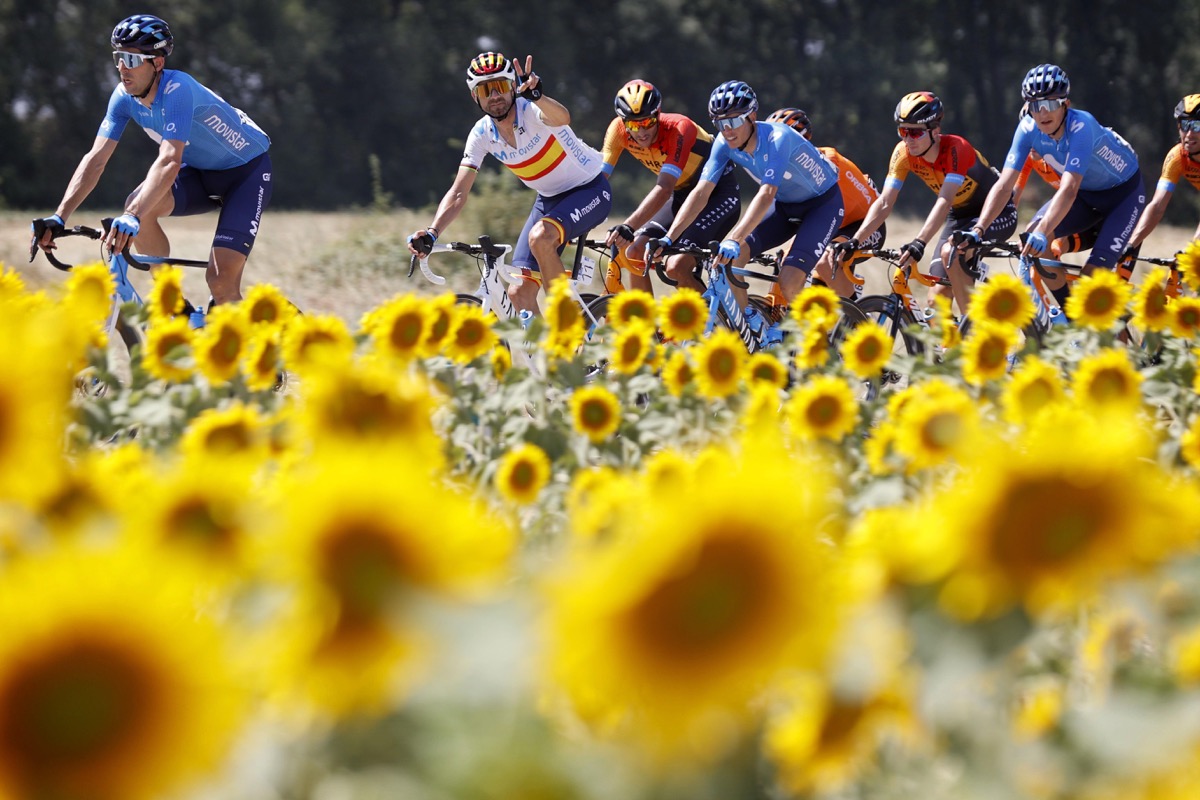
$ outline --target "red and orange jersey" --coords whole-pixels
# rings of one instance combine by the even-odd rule
[[[1172,191],[1181,178],[1186,180],[1195,188],[1200,190],[1200,163],[1184,152],[1182,144],[1177,144],[1169,150],[1164,160],[1162,172],[1157,185],[1158,190]]]
[[[854,163],[831,147],[820,147],[819,150],[838,171],[839,188],[842,194],[844,209],[843,226],[859,222],[864,219],[870,206],[878,196],[878,191],[863,172]]]
[[[900,188],[910,171],[927,184],[932,191],[939,194],[949,175],[961,177],[949,179],[951,183],[958,182],[952,205],[956,215],[961,216],[970,211],[977,215],[997,177],[984,157],[962,137],[946,133],[940,137],[939,155],[932,163],[920,157],[910,157],[904,141],[897,143],[890,160],[888,174],[885,185]]]
[[[607,129],[602,147],[602,156],[606,172],[610,173],[621,153],[626,150],[653,173],[673,175],[677,179],[676,190],[690,188],[696,181],[700,171],[711,150],[712,136],[685,115],[662,113],[659,117],[658,133],[654,141],[647,147],[639,147],[627,132],[623,122],[618,116],[614,118]]]
[[[1016,186],[1018,190],[1024,188],[1030,176],[1035,172],[1051,187],[1057,190],[1061,184],[1061,174],[1043,159],[1031,153],[1027,158],[1022,170],[1018,176]]]

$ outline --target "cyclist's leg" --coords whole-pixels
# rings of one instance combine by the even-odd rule
[[[966,289],[965,293],[966,297],[960,297],[956,291],[955,298],[959,302],[960,311],[964,316],[968,310],[970,292],[974,287],[975,282],[981,279],[980,264],[982,252],[977,248],[969,248],[963,251],[958,251],[951,242],[948,247],[945,263],[949,264],[948,272],[953,282],[957,278]],[[1018,221],[1016,206],[1010,200],[981,236],[984,241],[1007,241],[1015,232]],[[978,217],[963,220],[958,230],[969,230],[977,224]]]
[[[646,246],[650,239],[663,237],[675,214],[670,204],[665,204],[653,218],[635,232],[634,240],[623,254],[619,254],[621,261],[621,268],[630,273],[630,287],[653,294],[653,285],[644,258]]]
[[[728,170],[717,182],[706,204],[693,222],[680,234],[678,244],[706,247],[712,242],[724,239],[737,223],[741,213],[740,194],[734,173]],[[703,292],[703,286],[694,274],[695,260],[687,257],[678,257],[667,260],[667,275],[682,285]],[[685,203],[686,193],[677,192],[671,204],[677,210]]]
[[[545,197],[538,195],[520,234],[515,242],[510,264],[524,277],[522,281],[508,284],[506,291],[515,309],[519,311],[526,310],[540,316],[537,300],[538,287],[542,284],[542,277],[530,247],[530,234],[535,224],[543,218]]]
[[[835,186],[823,194],[799,204],[777,204],[776,213],[783,211],[785,217],[798,218],[802,222],[795,228],[792,244],[782,263],[779,279],[781,289],[786,300],[790,303],[805,285],[809,274],[842,224],[844,213],[841,193]],[[761,248],[750,250],[756,255],[772,245],[764,239]]]
[[[1052,239],[1055,240],[1095,228],[1103,221],[1103,217],[1088,200],[1085,193],[1081,191],[1053,233]],[[1043,278],[1044,285],[1053,295],[1061,308],[1065,308],[1070,289],[1065,275],[1056,269],[1054,278]],[[1045,215],[1052,199],[1036,212],[1030,223],[1029,230],[1033,229]]]
[[[948,215],[935,246],[931,249],[931,259],[927,273],[939,279],[951,278],[948,267],[943,255],[946,248],[956,227],[960,222],[952,215]],[[952,288],[940,285],[930,286],[926,296],[926,305],[931,307],[933,298],[947,294],[951,300],[957,299],[953,296]],[[965,308],[960,307],[959,313],[965,313]]]
[[[1124,252],[1130,236],[1139,219],[1146,202],[1146,195],[1139,171],[1125,182],[1116,187],[1100,192],[1088,192],[1089,199],[1105,217],[1098,229],[1096,243],[1091,250],[1084,269],[1084,275],[1097,268],[1114,269]]]
[[[170,252],[169,239],[160,222],[160,217],[204,213],[220,208],[220,204],[211,198],[203,182],[203,175],[194,168],[183,165],[170,189],[155,201],[145,207],[140,218],[140,231],[135,243],[135,250],[144,255],[169,256]],[[129,195],[126,205],[141,192],[142,185]]]

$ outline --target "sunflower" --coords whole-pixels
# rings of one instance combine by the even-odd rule
[[[1193,291],[1200,292],[1200,239],[1195,239],[1189,243],[1185,249],[1176,255],[1176,265],[1186,285]]]
[[[939,331],[941,339],[940,344],[943,350],[950,350],[961,345],[962,335],[959,325],[954,316],[950,298],[939,294],[931,299],[930,304],[933,311],[933,321],[935,328]]]
[[[498,344],[491,349],[489,357],[493,376],[496,380],[502,380],[511,368],[512,364],[511,353],[507,347],[501,344]]]
[[[1164,330],[1168,325],[1171,317],[1165,285],[1168,274],[1166,268],[1156,267],[1145,275],[1131,303],[1131,309],[1133,313],[1133,322],[1140,330],[1148,332]]]
[[[645,291],[631,289],[615,295],[609,304],[607,314],[608,322],[615,327],[622,328],[632,323],[636,322],[649,327],[653,327],[657,314],[657,309],[653,295]]]
[[[489,353],[496,347],[499,340],[492,327],[496,320],[495,315],[490,312],[485,314],[480,306],[472,304],[457,304],[454,309],[451,329],[446,338],[445,354],[458,364],[468,364],[480,357]]]
[[[713,331],[709,337],[692,348],[692,355],[695,365],[695,377],[699,393],[704,397],[715,398],[727,397],[738,390],[745,369],[746,353],[745,346],[737,334],[725,327]]]
[[[708,309],[701,295],[693,289],[679,288],[659,303],[658,321],[660,330],[666,338],[679,342],[699,338],[707,327]]]
[[[501,460],[495,474],[495,484],[501,495],[513,503],[526,504],[534,502],[549,480],[551,472],[551,463],[544,450],[530,443],[524,443],[507,452]]]
[[[279,327],[285,326],[299,313],[295,306],[286,298],[278,288],[270,284],[256,284],[247,291],[241,304],[251,325],[267,325]]]
[[[193,349],[195,342],[195,332],[185,317],[171,317],[155,319],[148,328],[145,347],[141,354],[141,364],[151,376],[168,382],[179,383],[189,380],[194,372]]]
[[[778,437],[780,428],[781,389],[772,383],[763,381],[751,383],[745,404],[741,411],[739,422],[741,438],[744,442],[749,442],[759,436]]]
[[[828,363],[830,347],[827,332],[819,325],[806,323],[799,338],[800,342],[795,355],[795,365],[802,370],[816,369]]]
[[[273,325],[259,324],[253,328],[243,356],[241,368],[246,381],[247,388],[253,391],[263,391],[273,389],[280,385],[283,359],[283,352],[280,329]]]
[[[575,540],[593,543],[606,538],[619,512],[624,506],[628,479],[607,465],[578,470],[572,479],[565,501],[570,532]]]
[[[542,343],[542,347],[555,358],[571,358],[582,344],[587,333],[587,327],[583,313],[571,290],[570,282],[566,280],[557,280],[551,286],[548,293],[545,315],[549,331]]]
[[[228,382],[236,376],[250,336],[249,324],[241,308],[232,304],[219,305],[207,316],[205,327],[198,332],[193,347],[198,370],[214,385]]]
[[[976,288],[971,298],[969,306],[972,322],[988,321],[1021,329],[1031,322],[1035,313],[1035,308],[1028,289],[1016,276],[1007,273],[999,272],[989,276],[986,282]]]
[[[687,386],[695,380],[695,371],[690,361],[688,352],[679,348],[670,354],[662,370],[662,378],[664,385],[669,393],[676,397],[681,397]]]
[[[847,381],[839,377],[823,375],[814,378],[799,388],[786,403],[785,412],[793,433],[802,440],[826,439],[835,442],[841,441],[855,426],[858,420],[858,406],[853,389]]]
[[[283,341],[285,367],[290,370],[305,371],[319,367],[321,364],[346,360],[353,354],[355,346],[354,341],[344,321],[336,315],[309,315],[298,315],[292,324],[286,328]]]
[[[831,329],[840,312],[840,299],[834,291],[826,286],[810,285],[801,291],[791,304],[790,312],[793,319],[802,325],[812,323],[826,330]]]
[[[109,270],[104,264],[98,262],[91,264],[72,268],[66,283],[66,296],[65,301],[69,316],[78,316],[82,324],[101,326],[112,312],[115,293],[115,282]]]
[[[1172,334],[1180,338],[1195,338],[1200,331],[1200,298],[1190,297],[1178,297],[1173,299],[1168,306],[1169,319],[1168,323]]]
[[[1044,675],[1023,681],[1019,687],[1012,712],[1012,728],[1013,738],[1018,741],[1027,741],[1042,737],[1058,725],[1063,713],[1065,698],[1065,688],[1063,678],[1056,676]]]
[[[859,324],[847,336],[839,348],[843,363],[848,370],[860,378],[867,378],[880,373],[892,355],[893,340],[882,326],[873,320]]]
[[[183,290],[183,269],[175,265],[162,265],[154,269],[153,274],[154,278],[152,287],[146,299],[146,306],[152,322],[169,319],[184,312],[186,302]]]
[[[179,450],[185,455],[217,457],[215,458],[248,456],[259,459],[265,456],[266,442],[265,422],[257,407],[236,401],[223,408],[213,408],[203,411],[193,419],[180,439]]]
[[[184,565],[130,550],[100,552],[61,548],[47,555],[24,558],[8,567],[0,583],[0,618],[5,620],[4,636],[0,638],[0,797],[86,797],[146,800],[171,795],[220,766],[241,724],[247,699],[239,689],[227,636],[216,621],[196,607],[191,573]]]
[[[962,369],[964,378],[969,384],[980,385],[1002,378],[1008,370],[1008,356],[1016,348],[1018,341],[1017,329],[1009,325],[979,321],[973,326],[962,347],[963,364]]]
[[[1179,634],[1170,641],[1171,663],[1174,673],[1184,685],[1194,686],[1200,683],[1200,627],[1193,627],[1192,629]]]
[[[786,388],[788,380],[788,373],[786,367],[773,352],[759,352],[754,354],[748,359],[746,371],[747,381],[752,385],[764,385],[780,389]]]
[[[621,374],[633,374],[644,364],[654,346],[654,329],[648,325],[634,321],[625,323],[613,338],[609,364],[610,368]]]
[[[408,361],[422,354],[425,342],[433,322],[432,310],[424,299],[412,294],[405,294],[397,296],[371,311],[363,318],[362,329],[370,335],[376,353],[402,361]]]
[[[1111,270],[1097,270],[1091,275],[1080,278],[1073,287],[1065,309],[1070,319],[1077,325],[1094,330],[1108,330],[1120,317],[1124,313],[1132,291],[1132,287]]]
[[[1142,401],[1141,388],[1143,377],[1130,362],[1127,351],[1122,348],[1106,348],[1085,357],[1078,362],[1072,381],[1072,390],[1077,401],[1086,407],[1096,409],[1106,409],[1119,408],[1132,410],[1140,407]]]
[[[587,436],[592,443],[597,444],[604,442],[618,430],[621,422],[621,408],[619,399],[607,388],[597,385],[580,387],[569,397],[574,430]]]
[[[894,471],[891,456],[893,452],[897,431],[897,425],[888,419],[871,428],[863,446],[863,455],[869,470],[874,475],[891,475]]]
[[[896,430],[894,446],[896,453],[906,461],[909,472],[938,466],[967,452],[973,443],[978,424],[978,414],[974,401],[963,391],[956,388],[948,391],[921,394],[904,404],[903,409],[895,419]]]
[[[1187,463],[1195,469],[1200,469],[1200,416],[1197,416],[1191,423],[1180,439],[1180,454]]]
[[[0,264],[0,301],[15,299],[25,296],[27,292],[27,288],[21,274],[6,264]]]
[[[1043,410],[1065,400],[1065,387],[1059,368],[1039,358],[1031,357],[1023,361],[1004,385],[1001,401],[1005,418],[1012,423],[1020,425],[1029,423]]]
[[[826,661],[844,604],[825,538],[836,534],[837,516],[828,504],[825,468],[779,451],[767,458],[741,462],[728,455],[711,454],[687,476],[681,492],[645,491],[629,486],[605,547],[581,549],[561,566],[549,587],[547,620],[549,672],[578,715],[658,757],[719,758],[735,733],[758,713],[755,701],[773,677],[792,669],[820,668]]]

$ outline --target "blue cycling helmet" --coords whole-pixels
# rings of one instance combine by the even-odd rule
[[[753,89],[743,81],[734,80],[725,82],[712,91],[708,104],[709,116],[714,119],[722,117],[739,116],[756,111],[758,107],[757,97]]]
[[[1022,83],[1022,98],[1026,101],[1046,99],[1064,99],[1069,97],[1070,91],[1070,83],[1065,71],[1053,64],[1042,64],[1031,69],[1026,75]]]
[[[112,32],[110,41],[113,48],[130,51],[135,51],[151,55],[169,56],[173,50],[173,36],[167,23],[158,16],[140,14],[128,17],[118,23]]]

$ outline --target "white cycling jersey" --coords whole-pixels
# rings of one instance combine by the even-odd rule
[[[518,97],[516,101],[514,127],[516,147],[510,146],[501,136],[494,120],[486,115],[475,124],[467,138],[461,167],[478,170],[487,154],[491,154],[514,173],[525,185],[545,196],[554,196],[588,183],[601,173],[604,165],[601,154],[582,141],[569,126],[550,126],[545,123],[540,111],[532,102]]]

